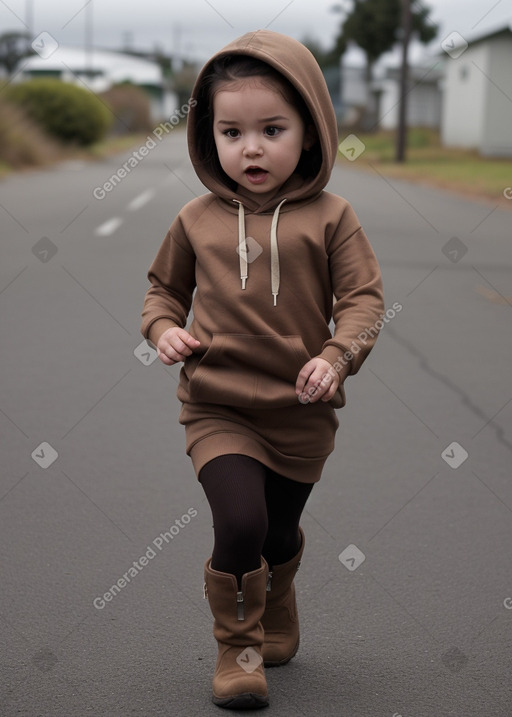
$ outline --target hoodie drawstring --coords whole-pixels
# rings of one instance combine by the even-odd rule
[[[279,293],[280,283],[280,267],[277,237],[277,228],[279,217],[279,211],[286,198],[279,203],[274,212],[271,225],[270,238],[271,274],[271,291],[273,298],[273,305],[277,307],[277,298]],[[248,264],[247,257],[248,251],[245,233],[245,216],[243,204],[238,200],[232,200],[238,203],[238,249],[242,290],[245,290],[248,277]]]
[[[277,304],[277,297],[279,292],[280,282],[280,268],[278,247],[277,240],[277,227],[280,207],[286,200],[285,198],[277,207],[272,218],[270,239],[271,255],[271,288],[275,307]]]
[[[243,203],[238,202],[239,206],[238,215],[238,249],[240,269],[240,277],[243,291],[246,287],[246,281],[248,277],[247,246],[245,234],[245,221]]]

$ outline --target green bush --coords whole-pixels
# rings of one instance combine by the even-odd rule
[[[32,119],[38,123],[46,132],[63,142],[86,146],[101,140],[111,125],[112,115],[99,99],[91,92],[80,87],[51,78],[40,78],[10,86],[6,93],[9,101],[22,107]]]

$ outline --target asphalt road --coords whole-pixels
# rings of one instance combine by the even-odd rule
[[[210,679],[215,658],[209,609],[202,597],[202,572],[212,541],[210,512],[186,454],[175,394],[179,367],[165,368],[142,343],[139,327],[147,270],[175,214],[184,203],[203,190],[189,166],[182,133],[175,132],[135,163],[130,153],[97,163],[69,163],[49,170],[18,174],[0,183],[1,266],[0,271],[2,472],[0,485],[1,575],[1,714],[10,717],[97,715],[191,716],[221,713],[210,701]],[[297,580],[302,629],[302,648],[289,666],[268,671],[271,705],[267,714],[357,717],[512,716],[512,536],[511,225],[510,210],[410,184],[386,180],[374,169],[358,171],[366,161],[364,153],[355,163],[335,170],[329,189],[351,200],[383,266],[388,319],[375,349],[359,374],[347,380],[348,406],[342,410],[336,448],[303,516],[307,550]],[[131,156],[133,167],[111,192],[103,185]]]

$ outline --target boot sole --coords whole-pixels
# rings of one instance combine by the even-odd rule
[[[225,709],[240,710],[249,710],[263,708],[269,705],[269,700],[268,696],[261,695],[253,693],[241,693],[243,694],[222,698],[213,695],[212,700],[214,704]]]

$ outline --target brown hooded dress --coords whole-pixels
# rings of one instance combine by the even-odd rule
[[[188,141],[190,157],[198,177],[211,192],[188,202],[174,221],[147,275],[152,285],[146,294],[141,331],[144,337],[156,343],[160,335],[171,326],[186,327],[189,310],[194,316],[188,331],[201,342],[199,350],[184,361],[177,394],[182,404],[180,419],[186,430],[186,448],[198,476],[201,467],[217,456],[234,452],[251,456],[282,475],[300,482],[318,482],[325,461],[333,449],[338,422],[334,409],[346,405],[342,379],[357,372],[373,345],[384,306],[380,270],[371,246],[351,206],[342,198],[325,191],[335,160],[338,142],[336,118],[323,75],[313,55],[299,41],[271,31],[263,30],[245,35],[227,46],[214,57],[237,54],[253,56],[273,66],[294,85],[303,98],[313,118],[320,141],[310,150],[319,153],[322,165],[315,176],[304,179],[296,173],[261,205],[257,195],[231,189],[222,172],[213,170],[200,151],[197,126],[206,113],[200,90],[209,61],[199,74],[192,96],[199,99],[188,117]],[[306,362],[319,355],[340,371],[340,387],[331,402],[300,403],[295,391],[296,376]],[[334,334],[328,326],[334,319]]]

